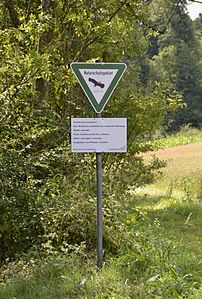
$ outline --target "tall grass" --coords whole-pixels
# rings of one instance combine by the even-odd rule
[[[165,176],[160,179],[153,184],[145,188],[141,189],[141,192],[147,192],[158,195],[159,194],[164,195],[168,197],[177,197],[182,199],[186,201],[187,200],[193,201],[196,200],[202,200],[202,172],[194,172],[183,176],[179,176],[179,177],[173,175]]]
[[[181,130],[173,134],[167,134],[166,136],[158,138],[157,143],[162,147],[166,148],[171,147],[188,144],[198,142],[202,142],[202,130],[198,129],[192,128],[188,125],[186,125],[181,127]]]

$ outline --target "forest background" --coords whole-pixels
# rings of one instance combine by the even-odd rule
[[[141,154],[156,149],[156,143],[152,142],[155,138],[180,129],[183,125],[202,128],[202,13],[192,22],[187,12],[187,0],[162,1],[152,0],[138,1],[122,0],[96,1],[64,0],[22,1],[5,0],[0,3],[0,133],[0,262],[2,266],[9,261],[19,259],[24,253],[37,252],[41,257],[71,252],[84,245],[86,253],[91,253],[95,249],[96,237],[95,161],[95,156],[86,154],[72,154],[70,148],[70,117],[93,117],[94,113],[75,79],[69,66],[73,61],[104,62],[125,62],[128,66],[127,71],[106,107],[103,116],[128,117],[128,146],[129,150],[127,154],[106,154],[103,159],[104,213],[105,230],[104,235],[104,248],[109,254],[116,253],[121,245],[122,219],[119,203],[120,198],[127,200],[130,190],[153,181],[159,172],[164,163],[156,158],[145,164]]]

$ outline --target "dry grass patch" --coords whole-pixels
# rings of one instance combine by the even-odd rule
[[[202,198],[202,142],[197,143],[191,144],[164,149],[159,150],[154,153],[150,153],[145,156],[145,160],[149,161],[154,155],[159,158],[166,161],[167,165],[162,171],[162,176],[153,184],[144,189],[148,193],[148,187],[151,193],[160,192],[170,196],[177,193],[180,197],[183,196],[195,198]]]

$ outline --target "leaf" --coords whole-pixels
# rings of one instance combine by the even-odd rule
[[[81,280],[80,283],[75,286],[76,288],[80,288],[84,286],[86,282],[86,279],[85,278]]]
[[[147,280],[148,284],[150,282],[155,282],[157,279],[158,278],[161,276],[158,274],[150,276]]]

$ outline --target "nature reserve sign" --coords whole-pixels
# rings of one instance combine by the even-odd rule
[[[127,66],[123,63],[93,63],[73,62],[71,64],[71,68],[92,106],[97,113],[96,118],[71,118],[71,144],[72,152],[79,153],[96,153],[96,172],[97,182],[96,186],[97,196],[97,234],[98,238],[97,243],[98,263],[98,267],[102,268],[102,248],[103,250],[102,237],[103,232],[102,229],[102,153],[110,152],[127,152],[127,118],[102,118],[101,113],[121,78]]]
[[[113,92],[121,78],[126,68],[126,64],[122,63],[85,63],[80,62],[76,63],[71,63],[71,67],[77,79],[85,93],[92,106],[97,113],[101,113]]]

